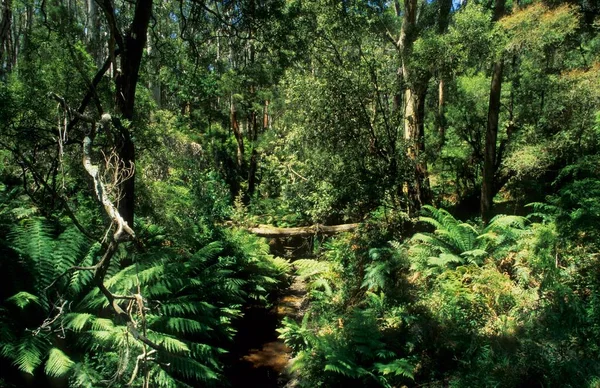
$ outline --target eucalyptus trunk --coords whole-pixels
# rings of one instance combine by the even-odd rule
[[[492,77],[490,89],[490,93],[484,155],[483,178],[482,183],[480,205],[481,215],[484,223],[490,222],[493,205],[493,198],[495,194],[494,186],[497,167],[496,159],[497,145],[497,137],[499,125],[499,119],[501,103],[502,80],[504,64],[501,54],[492,66]],[[496,0],[493,20],[497,21],[504,15],[505,5],[505,0]]]

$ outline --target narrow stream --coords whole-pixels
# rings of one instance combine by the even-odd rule
[[[233,364],[227,372],[232,387],[283,388],[290,379],[286,371],[291,355],[291,350],[279,339],[276,330],[284,316],[297,318],[301,312],[301,306],[306,292],[303,283],[296,277],[291,286],[283,291],[272,309],[268,310],[264,308],[256,306],[249,307],[240,325],[235,341],[235,349],[233,353]]]

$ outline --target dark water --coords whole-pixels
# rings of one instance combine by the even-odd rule
[[[229,379],[233,387],[254,387],[275,388],[284,387],[290,378],[288,374],[287,369],[291,355],[291,350],[283,342],[277,338],[278,334],[276,330],[284,316],[299,318],[302,303],[306,292],[303,283],[296,279],[292,285],[283,291],[272,309],[268,310],[264,308],[256,307],[248,308],[244,317],[241,322],[236,338],[235,349],[232,353],[232,362],[225,373]]]
[[[232,355],[232,364],[225,373],[229,378],[232,387],[255,387],[276,388],[284,385],[280,373],[284,370],[289,358],[283,343],[278,341],[276,329],[279,323],[279,317],[275,311],[257,307],[250,307],[246,312],[241,322],[235,340],[235,346]]]

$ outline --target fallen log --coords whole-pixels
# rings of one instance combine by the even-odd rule
[[[354,224],[350,224],[332,225],[330,226],[318,224],[310,226],[302,227],[281,228],[268,225],[259,225],[254,227],[246,228],[249,232],[261,237],[276,238],[298,236],[305,237],[317,235],[331,235],[344,232],[349,232],[354,230],[360,225],[356,223]]]

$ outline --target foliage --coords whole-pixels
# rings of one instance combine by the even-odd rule
[[[299,386],[597,386],[600,379],[600,317],[598,262],[600,207],[600,42],[598,5],[588,0],[454,2],[445,0],[366,1],[266,0],[132,2],[56,1],[49,2],[3,1],[0,12],[0,361],[1,386],[226,386],[236,336],[248,307],[269,309],[293,274],[306,285],[307,299],[301,319],[284,318],[278,333],[294,353],[293,367]],[[134,215],[135,240],[119,243],[105,275],[94,267],[109,250],[111,226],[81,165],[81,141],[95,132],[96,161],[114,152],[135,163],[135,176],[127,193],[117,190],[110,198]],[[281,227],[359,222],[356,232],[311,239],[315,255],[290,261],[273,257],[268,243],[242,229],[262,222]],[[484,157],[493,148],[494,219],[485,226],[478,219]],[[486,141],[486,131],[495,120],[490,104],[492,63],[502,67],[496,144]],[[418,218],[411,198],[416,178],[432,196],[425,199]],[[147,40],[125,26],[140,27],[140,15],[150,17]],[[97,124],[104,113],[112,115],[114,131]],[[118,102],[126,99],[133,105],[126,113]],[[419,95],[415,113],[409,98]],[[105,295],[117,295],[114,305]]]

